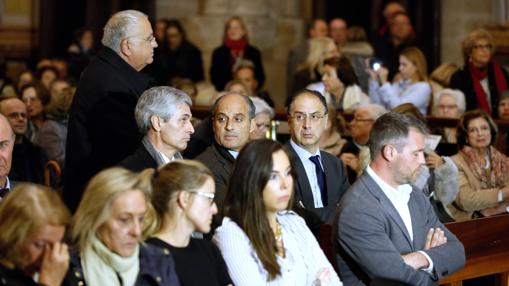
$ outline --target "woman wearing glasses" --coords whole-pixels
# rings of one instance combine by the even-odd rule
[[[217,212],[217,207],[214,201],[215,187],[213,176],[209,169],[197,161],[177,160],[166,165],[156,172],[153,179],[153,189],[152,202],[158,216],[157,231],[148,239],[147,243],[163,248],[165,252],[171,253],[176,263],[176,269],[181,285],[228,285],[232,283],[224,261],[217,247],[208,240],[198,239],[192,237],[193,232],[208,233],[211,229],[212,218]]]
[[[463,68],[459,70],[452,76],[450,84],[451,88],[461,90],[465,95],[467,105],[465,109],[470,110],[479,108],[485,111],[493,117],[497,118],[497,106],[499,97],[504,90],[508,89],[508,74],[500,65],[493,60],[493,39],[491,35],[487,30],[479,29],[471,32],[462,42],[462,48],[465,64]]]
[[[302,218],[290,210],[293,196],[293,186],[292,165],[287,152],[279,142],[263,139],[249,142],[242,150],[237,159],[225,200],[225,216],[221,226],[216,231],[214,239],[225,259],[231,277],[235,285],[342,285],[337,275]]]

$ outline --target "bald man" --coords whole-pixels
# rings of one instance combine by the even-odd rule
[[[12,189],[13,185],[10,181],[8,177],[11,168],[12,156],[13,149],[14,145],[15,136],[13,131],[7,119],[4,115],[0,114],[0,178],[0,200]]]

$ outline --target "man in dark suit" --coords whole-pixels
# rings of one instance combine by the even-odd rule
[[[410,185],[415,179],[420,169],[425,163],[424,154],[426,127],[415,118],[391,112],[381,116],[374,124],[370,134],[370,150],[372,161],[363,174],[347,192],[340,204],[337,226],[337,263],[342,281],[347,285],[369,285],[374,279],[382,279],[417,285],[436,285],[439,279],[463,267],[465,260],[464,247],[455,236],[440,222],[424,193]]]
[[[66,169],[63,198],[70,210],[74,211],[78,205],[85,187],[89,179],[102,169],[115,165],[136,149],[141,139],[134,116],[134,109],[140,94],[153,84],[153,80],[140,72],[145,66],[153,61],[153,49],[157,46],[150,23],[146,15],[138,11],[132,10],[117,12],[108,21],[105,27],[102,42],[105,47],[89,65],[82,74],[73,103],[70,114],[67,142]]]
[[[192,115],[190,109],[192,102],[191,98],[183,91],[167,86],[160,86],[151,88],[144,92],[139,99],[135,109],[135,117],[139,128],[144,137],[140,145],[136,151],[121,162],[120,165],[133,171],[138,172],[148,168],[157,168],[174,160],[182,159],[180,152],[186,148],[194,129],[191,123]]]
[[[234,162],[240,150],[249,141],[249,134],[254,128],[255,107],[251,100],[246,96],[232,92],[224,95],[216,100],[212,108],[212,123],[214,134],[214,143],[195,159],[206,165],[213,172],[216,186],[215,201],[221,213],[221,211],[228,183],[233,167]]]
[[[319,140],[326,126],[328,113],[325,98],[318,92],[304,89],[293,96],[288,108],[288,122],[290,130],[291,139],[286,146],[293,155],[297,176],[294,201],[296,209],[305,219],[308,225],[316,236],[322,223],[332,224],[335,214],[336,207],[342,196],[350,186],[347,178],[346,171],[341,161],[329,153],[319,150]]]

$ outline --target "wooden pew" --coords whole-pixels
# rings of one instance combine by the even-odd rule
[[[440,284],[450,284],[454,286],[461,286],[463,280],[494,274],[498,276],[497,285],[508,286],[509,268],[509,215],[502,215],[493,217],[477,219],[469,221],[452,223],[446,224],[447,228],[458,237],[465,247],[466,259],[466,264],[464,268],[440,280]]]

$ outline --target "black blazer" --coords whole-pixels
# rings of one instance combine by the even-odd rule
[[[134,172],[139,172],[144,170],[148,168],[152,168],[157,169],[158,167],[156,160],[153,158],[141,142],[138,149],[132,154],[127,157],[119,163],[119,166],[123,167]]]
[[[290,144],[290,141],[285,145],[292,155],[296,173],[294,203],[295,210],[304,217],[309,228],[316,234],[318,233],[321,223],[332,224],[336,214],[336,208],[343,195],[350,186],[347,176],[345,168],[341,160],[334,156],[324,151],[320,151],[322,163],[326,177],[327,193],[327,206],[322,208],[315,208],[312,191],[304,167],[297,154]]]
[[[64,186],[63,199],[72,212],[77,208],[84,188],[90,178],[101,170],[114,165],[136,150],[141,138],[134,116],[134,110],[139,96],[154,83],[152,79],[143,73],[138,72],[117,55],[114,51],[105,47],[83,72],[71,107],[66,149],[66,175]]]
[[[230,64],[230,50],[224,44],[214,50],[212,57],[212,61],[210,71],[210,76],[211,80],[215,87],[217,91],[223,91],[227,82],[233,79],[233,75]],[[244,59],[252,61],[255,67],[255,77],[258,81],[258,87],[261,89],[265,81],[265,76],[262,62],[261,53],[257,48],[250,45],[247,45],[244,52]]]
[[[472,78],[467,64],[463,68],[455,72],[452,76],[450,82],[450,87],[454,89],[459,89],[464,93],[466,102],[466,110],[471,110],[479,108],[479,106]],[[493,66],[489,64],[488,71],[488,84],[490,92],[490,98],[492,109],[492,117],[497,118],[498,116],[498,104],[500,95],[497,88],[494,76]],[[502,66],[502,70],[506,81],[509,85],[509,78],[506,70]]]

